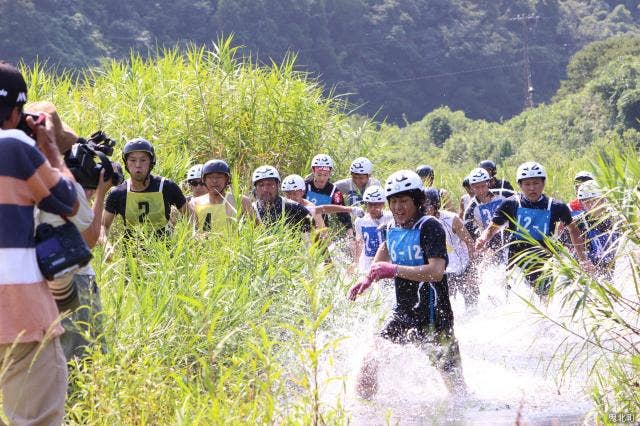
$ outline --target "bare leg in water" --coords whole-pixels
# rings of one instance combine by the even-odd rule
[[[374,352],[370,353],[364,358],[363,363],[358,374],[356,388],[356,392],[360,398],[369,400],[373,398],[377,392],[378,388],[377,373],[378,373],[379,361]]]

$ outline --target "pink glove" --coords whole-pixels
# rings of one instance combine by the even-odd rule
[[[374,281],[379,279],[392,278],[396,277],[398,269],[398,265],[387,262],[377,262],[372,265],[370,270],[369,275]]]
[[[350,301],[355,301],[358,295],[362,294],[366,289],[370,287],[373,281],[368,275],[359,281],[349,290],[348,297]]]

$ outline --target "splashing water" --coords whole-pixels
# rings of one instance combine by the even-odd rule
[[[515,273],[507,278],[505,268],[491,266],[479,275],[480,297],[476,307],[466,308],[461,294],[452,299],[455,321],[455,333],[459,342],[464,374],[469,393],[466,397],[450,396],[438,372],[420,350],[410,344],[404,346],[383,342],[379,352],[381,359],[378,377],[378,394],[370,401],[363,401],[355,395],[355,380],[363,358],[373,347],[373,343],[394,303],[393,285],[378,284],[355,303],[337,302],[335,318],[324,337],[328,340],[340,336],[347,336],[333,353],[325,354],[322,374],[326,384],[323,394],[324,403],[333,405],[338,399],[350,414],[353,424],[479,424],[514,424],[517,420],[524,424],[581,424],[594,421],[588,416],[593,407],[590,397],[588,377],[590,353],[584,350],[581,359],[562,369],[563,348],[581,341],[536,313],[527,301],[555,320],[567,322],[567,314],[561,311],[558,300],[553,300],[547,307]],[[336,377],[344,379],[336,381],[328,380]],[[512,290],[505,290],[508,282]]]

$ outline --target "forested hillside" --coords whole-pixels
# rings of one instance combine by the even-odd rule
[[[163,47],[193,43],[210,46],[220,36],[233,34],[235,44],[244,46],[243,54],[263,63],[280,62],[288,52],[296,52],[298,67],[321,79],[328,91],[336,86],[336,93],[349,93],[351,104],[360,106],[359,112],[402,123],[419,119],[438,106],[464,110],[468,117],[496,120],[513,116],[523,108],[525,90],[523,64],[525,38],[530,56],[535,102],[547,102],[556,93],[570,56],[589,42],[624,33],[640,34],[640,11],[637,0],[323,0],[236,0],[166,1],[112,0],[108,2],[93,0],[67,0],[52,2],[17,0],[0,2],[0,57],[16,62],[23,59],[29,65],[38,58],[53,66],[78,69],[98,64],[102,58],[127,58],[131,49],[144,54]],[[516,18],[524,16],[531,17],[525,22]]]

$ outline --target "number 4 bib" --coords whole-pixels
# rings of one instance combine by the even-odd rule
[[[130,180],[127,180],[127,188],[125,212],[125,222],[129,225],[135,224],[148,223],[155,227],[159,228],[165,226],[168,222],[165,216],[165,210],[163,192],[164,178],[162,178],[159,187],[159,191],[155,192],[134,192],[130,190]]]

